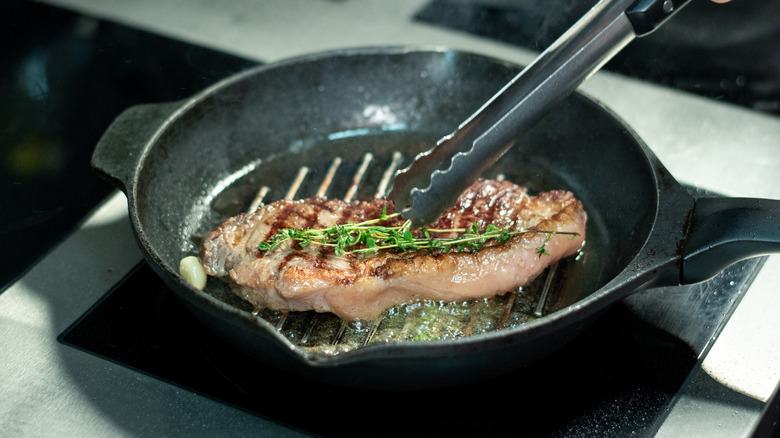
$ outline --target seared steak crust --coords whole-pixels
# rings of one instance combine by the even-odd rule
[[[393,212],[393,203],[383,199],[349,203],[333,199],[312,198],[298,201],[279,201],[262,207],[254,212],[230,218],[205,237],[202,243],[200,257],[207,274],[229,280],[233,291],[257,307],[281,310],[332,312],[346,319],[369,319],[396,305],[421,300],[459,301],[502,294],[530,282],[548,266],[559,259],[576,253],[585,238],[586,215],[581,204],[570,192],[556,190],[529,197],[525,189],[504,181],[478,180],[460,196],[455,206],[447,210],[431,228],[469,228],[476,219],[482,230],[490,223],[500,228],[578,232],[579,236],[556,235],[545,244],[549,255],[538,256],[537,250],[548,236],[537,233],[519,234],[503,245],[490,240],[482,249],[460,253],[430,253],[426,250],[404,252],[388,250],[366,257],[359,255],[336,256],[331,249],[316,245],[301,248],[293,241],[286,241],[274,250],[263,252],[257,246],[283,228],[321,228],[352,222],[356,223],[379,217],[384,207],[388,214]],[[404,220],[398,217],[388,220],[388,226],[400,226]]]

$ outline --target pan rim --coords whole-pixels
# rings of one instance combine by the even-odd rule
[[[597,311],[620,299],[609,287],[610,281],[577,302],[519,326],[477,334],[462,338],[450,338],[431,341],[397,341],[387,344],[371,344],[334,355],[325,356],[314,354],[290,342],[265,320],[217,299],[209,294],[196,289],[184,281],[179,274],[165,262],[153,245],[147,239],[139,239],[146,253],[153,260],[152,267],[165,273],[164,279],[173,281],[175,291],[186,290],[197,299],[207,299],[211,306],[232,317],[238,316],[243,320],[259,327],[295,352],[292,356],[312,366],[336,366],[361,362],[364,356],[376,359],[379,351],[385,357],[425,357],[450,355],[453,347],[460,348],[478,344],[483,348],[488,348],[493,344],[506,344],[507,335],[527,337],[539,336],[538,331],[562,320],[571,320],[573,315],[582,315],[582,308],[593,308]],[[173,113],[168,116],[145,144],[141,153],[141,163],[150,155],[154,145],[170,126],[203,101],[217,94],[224,88],[265,71],[328,58],[361,55],[403,55],[413,53],[458,53],[481,58],[517,69],[518,64],[483,54],[459,50],[451,50],[441,46],[420,47],[396,46],[392,47],[365,47],[335,50],[304,55],[252,68],[228,77],[181,101]],[[657,160],[645,143],[627,123],[604,104],[586,93],[577,90],[574,95],[608,115],[636,144],[651,165],[654,183],[658,183],[657,169],[654,164]],[[139,180],[143,172],[140,166],[133,174],[129,186],[132,198],[130,216],[138,233],[143,234],[144,227],[139,218],[138,196]],[[657,217],[660,204],[657,192],[652,210]],[[632,258],[620,272],[630,269],[634,262]],[[653,231],[649,230],[642,240],[646,244]],[[634,259],[642,253],[644,245],[637,249]]]

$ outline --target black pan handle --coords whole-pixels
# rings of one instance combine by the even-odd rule
[[[171,103],[149,104],[134,106],[127,109],[118,116],[107,129],[99,141],[93,153],[91,163],[93,168],[103,177],[126,193],[131,186],[132,180],[143,157],[143,151],[154,135],[165,123],[166,119],[170,118],[177,108],[181,106],[181,102],[169,102]]]
[[[681,282],[686,285],[706,280],[716,275],[731,264],[750,257],[776,253],[780,253],[780,200],[741,198],[701,198],[696,201],[691,219],[688,237],[685,243],[681,276]]]

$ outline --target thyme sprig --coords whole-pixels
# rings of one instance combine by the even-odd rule
[[[358,223],[350,223],[319,229],[282,229],[268,240],[260,243],[257,248],[261,251],[271,251],[286,241],[296,241],[301,248],[314,244],[333,248],[336,255],[359,254],[367,256],[383,250],[394,249],[404,251],[426,249],[430,252],[439,251],[444,254],[451,251],[462,252],[468,250],[472,251],[482,249],[487,241],[494,240],[500,244],[506,243],[515,235],[526,233],[542,233],[547,235],[541,246],[537,248],[537,256],[549,255],[546,249],[546,245],[556,233],[570,235],[572,239],[579,234],[574,232],[551,231],[532,229],[523,229],[511,230],[490,224],[486,226],[484,232],[480,232],[479,222],[475,220],[469,228],[436,229],[424,227],[413,230],[409,219],[399,226],[385,226],[380,224],[401,215],[398,213],[387,214],[385,207],[379,217]],[[452,238],[436,237],[437,235],[459,233],[457,237]]]

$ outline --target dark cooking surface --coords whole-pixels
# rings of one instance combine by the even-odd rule
[[[634,41],[603,68],[619,73],[769,113],[780,115],[780,19],[780,3],[776,0],[744,0],[721,6],[710,1],[692,2],[654,34]],[[560,0],[531,1],[455,0],[433,0],[417,14],[417,19],[429,23],[460,30],[539,51],[547,47],[593,5],[597,0],[580,1]]]
[[[6,248],[13,248],[13,257],[5,257],[0,265],[0,291],[39,257],[69,233],[113,188],[91,170],[90,157],[98,140],[112,120],[124,109],[134,104],[168,101],[187,97],[221,78],[255,64],[249,61],[114,24],[96,20],[36,3],[26,2],[4,2],[0,10],[0,90],[3,100],[0,110],[0,211],[0,236]]]
[[[650,428],[695,364],[695,353],[677,338],[648,325],[620,304],[609,311],[570,345],[526,369],[480,383],[453,388],[412,392],[380,392],[340,388],[302,380],[255,363],[222,342],[189,315],[146,264],[141,266],[62,336],[61,341],[197,392],[229,403],[268,419],[288,424],[307,431],[328,436],[364,436],[369,429],[372,436],[395,436],[409,427],[419,436],[469,435],[496,436],[501,433],[522,431],[532,436],[573,436],[597,429],[603,434],[621,436]]]

